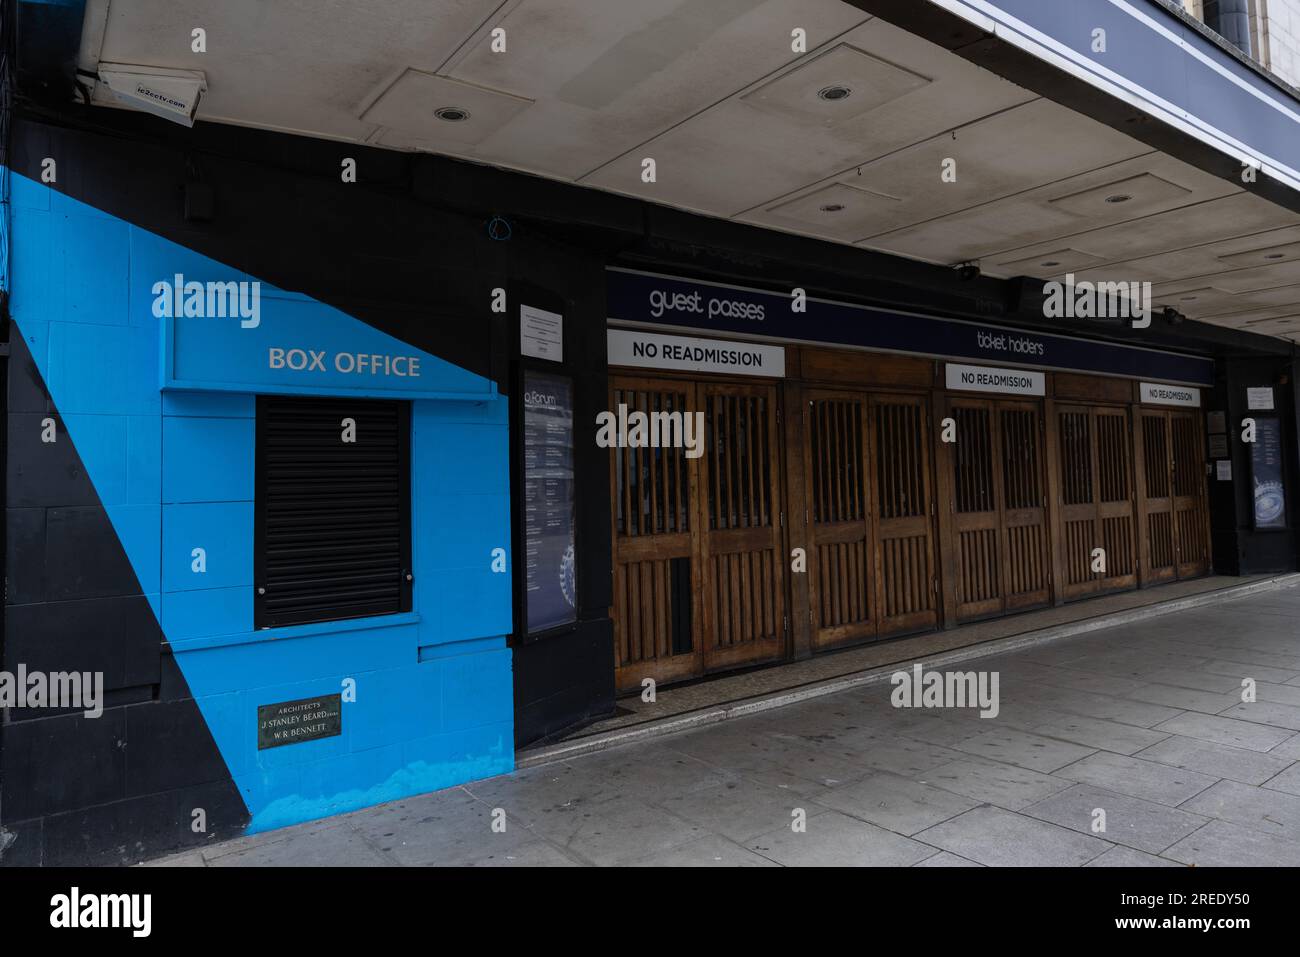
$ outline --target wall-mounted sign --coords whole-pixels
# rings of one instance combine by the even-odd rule
[[[179,274],[157,283],[153,311],[163,330],[161,384],[162,389],[317,395],[347,395],[378,398],[489,399],[498,393],[493,382],[381,331],[334,308],[303,295],[276,290],[257,281],[203,282]]]
[[[1232,477],[1232,465],[1231,460],[1220,460],[1215,463],[1217,475],[1216,476],[1218,481],[1231,481]]]
[[[1206,415],[1207,429],[1210,433],[1226,433],[1226,412],[1221,410],[1208,411]]]
[[[570,378],[526,371],[523,378],[523,426],[525,593],[527,632],[532,635],[576,621],[575,527],[576,512],[573,461],[573,387]]]
[[[520,349],[522,355],[559,362],[563,361],[563,318],[561,314],[526,305],[520,305]]]
[[[1275,417],[1258,417],[1256,421],[1256,441],[1249,444],[1253,497],[1253,516],[1255,529],[1285,529],[1287,525],[1284,474],[1283,448],[1280,421]]]
[[[1246,389],[1248,410],[1255,410],[1270,411],[1274,409],[1274,393],[1272,387],[1252,387]]]
[[[1156,383],[1140,382],[1140,401],[1145,404],[1199,407],[1201,403],[1200,389],[1186,386],[1178,386]]]
[[[336,693],[257,707],[258,750],[315,740],[341,735],[341,695]]]
[[[789,294],[612,268],[607,272],[607,315],[611,321],[681,328],[724,335],[854,346],[873,350],[942,357],[992,365],[1009,364],[1206,385],[1215,383],[1213,359],[1050,333],[1031,332],[969,321],[910,314],[814,298],[797,301]]]
[[[611,329],[608,333],[608,363],[612,366],[629,366],[651,368],[663,371],[679,371],[733,374],[781,378],[785,376],[785,352],[783,347],[750,343],[666,335],[635,330]]]
[[[1225,458],[1229,455],[1228,446],[1228,442],[1226,434],[1216,434],[1208,435],[1208,450],[1210,458]]]
[[[948,363],[946,367],[946,387],[951,390],[986,392],[1041,396],[1045,395],[1045,377],[1043,373],[1034,371],[963,365]]]

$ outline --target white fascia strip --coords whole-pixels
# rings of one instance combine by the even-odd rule
[[[984,0],[928,0],[934,4],[1095,86],[1130,105],[1143,110],[1246,164],[1253,166],[1300,192],[1300,172],[1254,149],[1122,76],[1081,55]],[[1124,0],[1107,0],[1154,29],[1186,52],[1210,66],[1229,80],[1300,124],[1300,115],[1245,82],[1160,25],[1134,9]]]

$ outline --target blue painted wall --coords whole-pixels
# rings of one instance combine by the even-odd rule
[[[255,280],[196,253],[14,173],[12,180],[12,318],[31,352],[203,716],[253,817],[249,830],[264,830],[509,771],[513,760],[510,575],[491,572],[492,549],[509,548],[508,419],[506,403],[483,378],[421,351],[422,393],[463,394],[462,399],[412,399],[412,522],[413,600],[411,613],[349,622],[252,630],[254,395],[233,391],[161,391],[162,323],[153,313],[153,284],[181,272],[188,280]],[[342,736],[262,751],[255,746],[258,705],[340,691],[348,677],[356,681],[356,702],[344,703]],[[261,333],[292,327],[313,329],[336,347],[376,352],[396,341],[327,305],[263,285]],[[191,571],[191,549],[207,549],[207,572]],[[274,391],[300,391],[280,381]]]

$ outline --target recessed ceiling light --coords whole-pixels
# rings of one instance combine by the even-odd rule
[[[837,101],[847,98],[852,93],[851,88],[843,85],[833,85],[824,88],[818,91],[818,97],[824,100],[831,101]]]
[[[843,204],[835,203],[823,205],[820,207],[821,211],[830,213],[842,211],[845,207]]]
[[[1105,198],[1105,202],[1111,204],[1118,204],[1127,202],[1132,199],[1131,195],[1125,194],[1115,194]]]
[[[464,109],[455,107],[445,107],[435,110],[435,116],[442,120],[450,122],[460,122],[468,119],[470,115],[468,111]]]

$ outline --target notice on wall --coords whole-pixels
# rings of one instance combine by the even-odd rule
[[[575,505],[573,455],[573,386],[570,378],[526,371],[523,390],[524,541],[526,576],[526,617],[528,634],[535,634],[576,621],[575,555]]]
[[[520,305],[520,349],[523,356],[546,359],[558,362],[563,361],[563,315],[527,305]]]
[[[1166,405],[1190,407],[1199,407],[1201,403],[1201,397],[1199,388],[1187,386],[1179,386],[1156,383],[1140,382],[1140,401],[1144,404]]]
[[[1253,387],[1246,389],[1247,405],[1249,410],[1270,411],[1274,409],[1274,393],[1272,387]]]
[[[1208,453],[1210,458],[1214,459],[1221,458],[1225,458],[1229,455],[1228,446],[1228,440],[1226,434],[1211,434],[1208,438]]]
[[[1045,395],[1045,378],[1043,373],[1033,371],[953,364],[949,362],[946,366],[946,383],[948,389],[1041,396]]]
[[[1211,434],[1222,433],[1226,433],[1226,412],[1219,410],[1207,411],[1207,429]]]
[[[341,735],[341,694],[337,693],[260,706],[257,710],[258,750]]]
[[[1216,477],[1218,481],[1231,481],[1232,477],[1232,464],[1230,460],[1220,460],[1215,463],[1216,467]]]
[[[1256,441],[1249,444],[1252,478],[1254,525],[1255,529],[1283,529],[1287,527],[1284,480],[1283,476],[1284,466],[1282,438],[1279,420],[1274,417],[1259,417],[1256,422]]]
[[[783,347],[735,341],[676,336],[612,328],[607,335],[608,364],[612,366],[630,366],[672,371],[741,374],[753,376],[785,377],[785,352]]]

